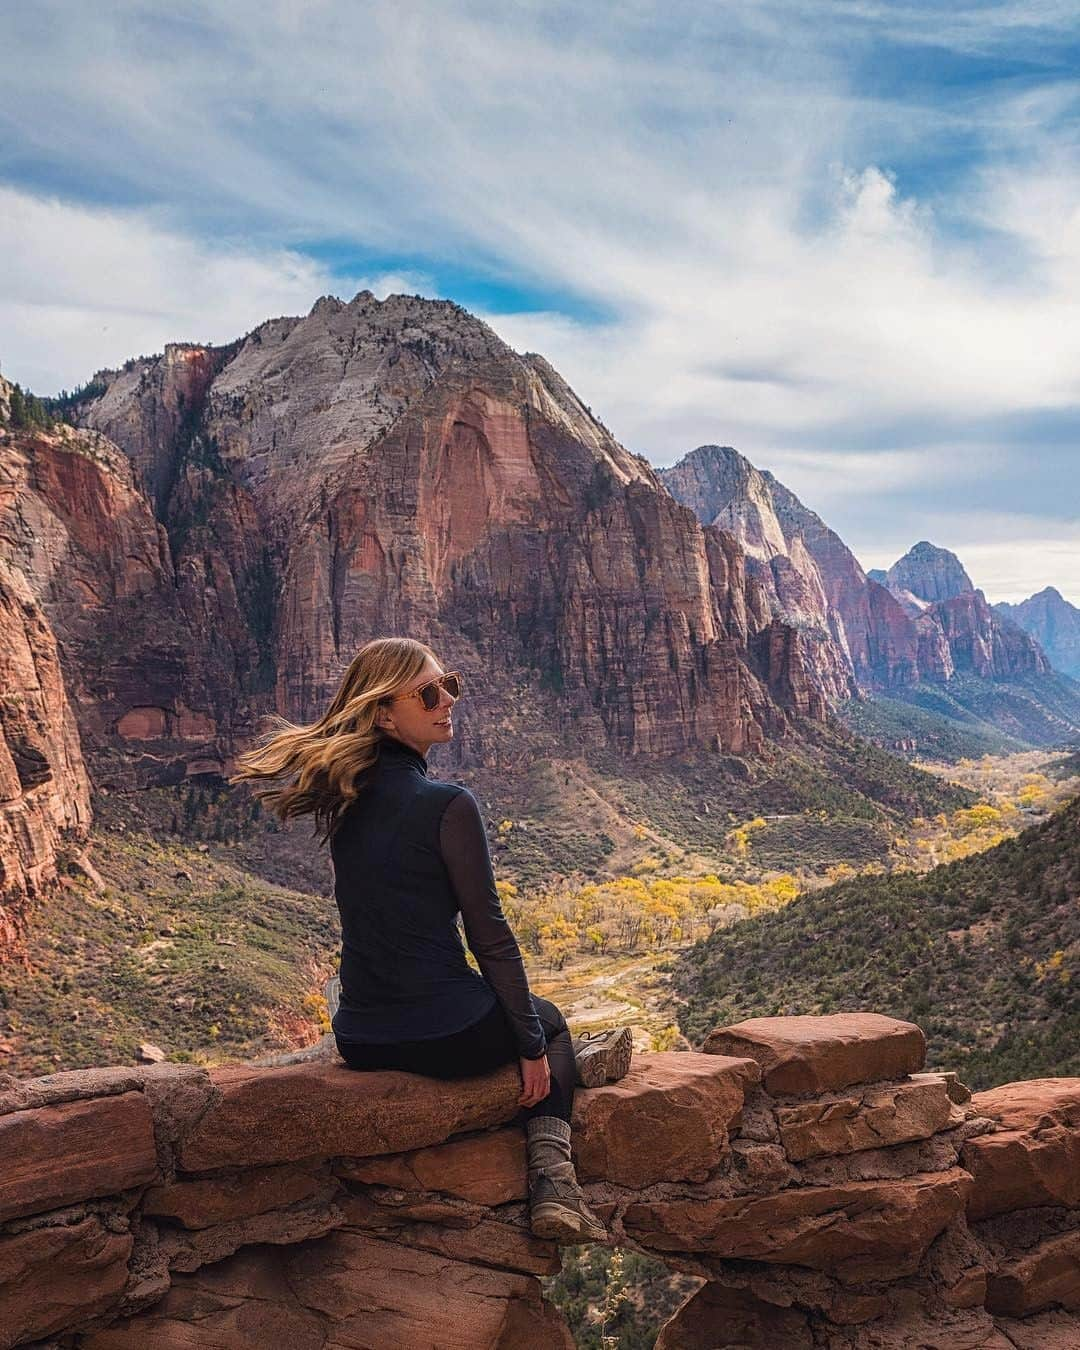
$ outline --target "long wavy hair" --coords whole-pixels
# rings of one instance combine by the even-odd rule
[[[295,775],[294,781],[286,785],[255,790],[253,795],[283,822],[302,815],[313,814],[319,843],[326,843],[336,831],[345,810],[356,800],[365,784],[367,772],[377,761],[383,732],[374,725],[379,704],[416,676],[435,653],[424,643],[405,637],[388,637],[371,640],[356,653],[324,715],[310,725],[297,725],[276,714],[268,715],[272,726],[255,746],[237,756],[237,771],[226,780],[231,784]]]

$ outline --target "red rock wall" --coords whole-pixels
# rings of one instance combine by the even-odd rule
[[[352,1074],[326,1045],[286,1062],[210,1069],[171,1065],[65,1073],[30,1081],[0,1080],[0,1348],[61,1336],[70,1347],[365,1347],[572,1347],[561,1314],[544,1302],[537,1277],[558,1269],[558,1249],[527,1231],[524,1136],[515,1125],[516,1069],[450,1085],[398,1073]],[[624,1081],[576,1094],[574,1144],[579,1177],[617,1245],[657,1255],[702,1283],[661,1332],[661,1350],[725,1346],[1074,1348],[1080,1340],[1080,1082],[1064,1080],[1017,1084],[972,1097],[950,1074],[922,1071],[924,1040],[918,1028],[874,1014],[833,1017],[758,1019],[711,1034],[705,1052],[640,1055]]]
[[[164,356],[104,375],[107,392],[84,411],[85,423],[120,444],[150,502],[130,514],[164,525],[163,566],[171,573],[173,620],[164,620],[153,598],[143,607],[172,639],[166,661],[128,661],[129,685],[109,671],[108,730],[133,762],[186,771],[180,728],[201,729],[198,762],[220,763],[249,739],[264,710],[307,720],[320,712],[359,645],[381,633],[420,633],[473,679],[448,770],[587,744],[648,756],[703,749],[747,753],[790,728],[790,713],[824,717],[822,698],[809,684],[807,640],[774,623],[764,594],[731,536],[701,528],[692,512],[675,504],[647,463],[618,444],[544,360],[513,353],[483,324],[454,305],[361,293],[349,306],[325,297],[304,319],[272,320],[229,349],[169,347]],[[65,495],[55,474],[50,509],[60,514]],[[200,693],[179,707],[180,687]]]

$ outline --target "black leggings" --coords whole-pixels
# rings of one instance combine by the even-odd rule
[[[338,1050],[348,1067],[359,1070],[397,1069],[441,1079],[454,1079],[487,1073],[506,1063],[518,1062],[519,1053],[512,1029],[498,1001],[489,1013],[477,1022],[456,1033],[443,1037],[386,1044],[356,1043],[336,1038]],[[518,1122],[539,1116],[557,1116],[570,1123],[576,1077],[575,1062],[569,1029],[561,1011],[549,1001],[532,994],[532,1001],[545,1033],[551,1078],[550,1094],[534,1106],[519,1108]]]

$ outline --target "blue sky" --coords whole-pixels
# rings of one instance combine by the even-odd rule
[[[623,442],[663,466],[704,442],[730,443],[790,486],[846,539],[866,567],[885,566],[923,537],[957,552],[990,599],[1018,600],[1050,583],[1080,605],[1080,19],[1074,3],[959,4],[800,0],[735,3],[502,3],[230,0],[230,4],[37,1],[5,13],[5,78],[0,89],[0,361],[5,374],[46,394],[171,340],[227,341],[274,314],[305,312],[320,294],[402,290],[449,297],[483,315],[516,348],[543,351]]]

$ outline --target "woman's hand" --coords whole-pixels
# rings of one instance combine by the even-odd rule
[[[544,1099],[550,1092],[550,1069],[547,1054],[537,1059],[520,1058],[520,1065],[523,1088],[518,1104],[524,1107],[534,1106]]]

